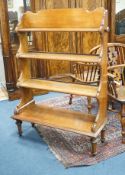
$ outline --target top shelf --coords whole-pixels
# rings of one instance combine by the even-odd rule
[[[100,7],[92,11],[85,10],[81,8],[55,9],[51,9],[43,10],[43,9],[37,12],[38,13],[27,12],[22,16],[21,20],[16,29],[17,32],[30,32],[28,31],[35,32],[45,31],[56,32],[60,31],[65,32],[100,32],[104,31],[105,27],[105,23],[106,11],[104,8]]]

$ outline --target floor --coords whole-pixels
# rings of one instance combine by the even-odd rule
[[[3,87],[1,83],[0,88],[0,101],[5,100],[9,99],[8,98],[8,95],[5,87],[4,86]]]
[[[0,175],[56,175],[124,175],[125,173],[125,153],[122,154],[115,157],[102,162],[93,166],[83,167],[72,168],[66,169],[63,166],[55,157],[51,152],[48,147],[44,141],[38,134],[34,128],[32,128],[30,124],[26,123],[23,124],[23,128],[24,132],[22,138],[19,137],[17,133],[17,129],[15,123],[10,117],[13,113],[13,111],[16,106],[19,102],[17,101],[12,101],[10,102],[6,100],[0,102]],[[62,95],[62,94],[55,93],[51,93],[49,94],[37,97],[36,98],[37,101],[40,101]]]

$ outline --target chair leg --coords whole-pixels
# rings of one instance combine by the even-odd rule
[[[88,105],[88,113],[91,114],[92,105],[91,102],[91,97],[87,97]]]
[[[107,107],[109,111],[112,111],[112,103],[109,99],[108,102],[108,107]]]
[[[19,136],[22,136],[22,121],[20,120],[16,120],[16,124],[18,129],[18,132]]]
[[[69,105],[73,104],[72,103],[73,96],[74,95],[70,94]]]
[[[103,130],[101,132],[101,142],[104,143],[105,141],[105,137],[106,129],[104,127]]]
[[[113,100],[109,100],[108,103],[108,110],[113,112],[117,112],[119,111],[115,108],[114,104],[114,101]]]
[[[71,105],[72,104],[73,94],[70,94],[69,105]],[[72,82],[72,83],[76,83],[74,82],[76,81],[73,77]]]
[[[96,156],[97,152],[97,138],[91,138],[91,150],[92,156]]]
[[[121,120],[122,130],[122,143],[125,144],[125,118],[124,116]]]
[[[125,144],[125,105],[122,105],[121,110],[121,119],[122,133],[122,143]]]

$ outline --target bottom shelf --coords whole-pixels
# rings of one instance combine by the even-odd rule
[[[60,109],[55,109],[45,106],[38,104],[33,105],[33,106],[26,109],[22,112],[11,117],[16,120],[18,120],[25,121],[51,127],[60,129],[64,130],[78,133],[93,137],[96,137],[99,133],[102,128],[101,126],[96,133],[92,132],[91,129],[95,119],[95,116],[93,115],[88,114],[84,114],[80,112],[71,111]]]

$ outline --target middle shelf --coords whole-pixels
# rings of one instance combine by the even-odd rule
[[[97,97],[97,95],[99,87],[87,85],[83,85],[70,83],[66,83],[53,81],[44,80],[32,79],[26,79],[28,80],[18,82],[17,84],[19,87],[32,88],[38,89],[45,90],[53,92],[60,92],[70,94],[85,96]]]
[[[53,53],[37,52],[30,52],[26,53],[19,53],[17,54],[17,58],[28,59],[34,59],[49,60],[68,61],[87,62],[92,63],[96,64],[94,63],[100,64],[101,58],[100,59],[99,55],[89,55],[73,54],[67,54],[57,53]]]

